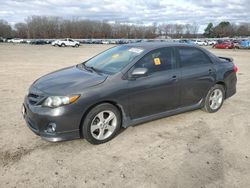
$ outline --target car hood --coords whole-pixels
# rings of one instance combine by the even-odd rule
[[[45,93],[50,94],[64,95],[71,94],[79,94],[83,92],[83,89],[100,84],[106,80],[107,76],[101,75],[94,72],[90,72],[86,70],[77,68],[76,66],[72,66],[74,67],[70,67],[59,70],[43,76],[34,82],[32,86]]]

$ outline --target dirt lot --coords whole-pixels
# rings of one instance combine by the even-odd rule
[[[12,45],[0,44],[0,141],[0,187],[165,187],[185,187],[223,187],[227,188],[234,187],[250,187],[250,58],[250,51],[240,50],[211,50],[217,55],[233,57],[239,69],[238,78],[238,90],[237,94],[225,102],[223,107],[218,113],[210,114],[198,110],[154,121],[137,126],[128,128],[114,139],[106,144],[95,146],[91,145],[82,139],[72,141],[53,143],[45,141],[31,132],[26,126],[20,112],[21,105],[25,94],[30,84],[39,77],[54,70],[78,63],[109,47],[104,45],[84,45],[79,48],[58,48],[50,46]]]

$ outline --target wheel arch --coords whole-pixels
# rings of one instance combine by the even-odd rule
[[[226,94],[227,87],[225,82],[221,81],[217,81],[216,84],[221,85],[224,87],[225,91]]]
[[[117,108],[121,115],[121,120],[122,124],[121,127],[124,127],[123,121],[125,116],[125,112],[122,106],[116,102],[114,101],[108,100],[104,100],[106,101],[101,101],[96,103],[92,105],[86,110],[82,116],[79,127],[80,135],[81,138],[83,138],[82,131],[82,125],[84,121],[85,118],[90,111],[95,107],[101,104],[107,103],[112,105]]]
[[[207,95],[211,89],[212,87],[214,87],[216,85],[222,85],[224,87],[225,91],[225,97],[226,95],[226,89],[227,91],[226,87],[226,83],[223,81],[216,81],[214,85],[212,86],[211,87],[210,89],[209,87],[209,89],[203,98],[202,105],[204,105],[204,101]]]

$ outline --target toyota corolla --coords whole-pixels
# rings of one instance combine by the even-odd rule
[[[183,112],[201,108],[205,111],[211,113],[218,111],[223,104],[223,101],[236,93],[236,85],[237,79],[236,75],[237,69],[231,58],[222,57],[218,57],[206,50],[196,46],[184,44],[154,43],[136,43],[114,47],[80,64],[59,70],[46,75],[38,79],[32,84],[24,101],[22,111],[25,120],[29,128],[35,133],[45,139],[51,141],[58,141],[79,138],[84,138],[92,144],[100,144],[109,141],[118,133],[120,129],[133,125]]]

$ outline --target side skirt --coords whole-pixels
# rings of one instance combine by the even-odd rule
[[[172,110],[168,110],[170,111],[163,112],[156,114],[144,117],[135,119],[130,119],[130,117],[127,117],[125,120],[124,118],[123,127],[125,128],[139,124],[154,120],[162,118],[167,117],[178,114],[189,111],[201,108],[203,103],[203,99],[201,99],[198,103],[193,105],[179,108]]]

